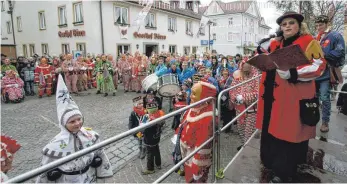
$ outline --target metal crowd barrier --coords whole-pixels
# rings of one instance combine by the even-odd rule
[[[135,133],[160,123],[167,119],[185,111],[188,109],[207,102],[212,101],[214,109],[213,114],[213,125],[215,128],[215,104],[216,102],[214,97],[210,97],[197,102],[192,104],[165,115],[146,124],[140,126],[119,134],[113,137],[107,139],[101,142],[89,147],[62,158],[25,173],[15,177],[7,181],[7,183],[18,183],[26,181],[29,179],[51,170],[57,167],[75,159],[94,151],[113,143]],[[213,136],[191,154],[185,158],[179,163],[175,165],[175,167],[169,170],[170,172],[169,174],[165,173],[162,177],[157,180],[159,182],[164,179],[177,168],[177,165],[181,163],[181,165],[198,151],[203,148],[203,147],[214,139],[214,130],[213,132]],[[213,161],[211,165],[214,165]]]
[[[347,94],[347,92],[343,91],[340,91],[330,90],[330,92],[335,93]]]
[[[217,101],[218,109],[218,122],[220,126],[218,126],[217,136],[217,170],[218,176],[216,177],[221,177],[222,174],[224,174],[219,172],[225,172],[221,170],[220,153],[220,134],[224,131],[230,126],[240,117],[245,113],[252,107],[257,104],[258,100],[253,103],[242,112],[226,125],[224,127],[220,128],[223,125],[219,122],[221,122],[221,99],[223,94],[228,92],[233,89],[249,82],[256,80],[262,76],[261,74],[257,76],[245,81],[241,83],[231,87],[224,90],[219,93]]]
[[[227,127],[231,126],[234,122],[251,108],[257,104],[258,100],[253,103],[237,116],[226,125],[220,129],[218,125],[218,129],[216,132],[216,98],[210,97],[199,101],[187,106],[165,115],[159,118],[154,120],[150,123],[145,124],[114,136],[94,145],[62,158],[20,175],[8,180],[8,183],[17,183],[26,181],[29,179],[51,170],[70,161],[106,146],[122,139],[128,136],[155,125],[160,123],[167,119],[185,111],[191,108],[206,102],[212,101],[213,107],[213,126],[214,128],[213,135],[200,146],[165,173],[153,183],[159,183],[165,179],[188,160],[196,153],[212,141],[212,149],[213,147],[212,156],[212,184],[216,178],[216,164],[215,162],[217,153],[217,169],[218,173],[220,169],[220,133],[224,131]],[[221,119],[221,98],[223,94],[233,89],[251,81],[258,79],[262,75],[258,75],[258,76],[231,87],[220,92],[218,96],[218,123]],[[215,144],[215,137],[217,140],[217,147]]]

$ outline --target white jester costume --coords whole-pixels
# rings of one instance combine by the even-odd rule
[[[43,154],[42,165],[44,165],[68,155],[100,142],[98,134],[92,130],[82,127],[79,132],[75,133],[68,131],[65,126],[70,118],[76,115],[83,117],[78,107],[70,95],[61,75],[59,76],[56,95],[57,111],[58,119],[61,132],[57,135],[43,148],[42,152]],[[102,150],[98,150],[78,158],[60,166],[52,171],[43,174],[38,177],[36,183],[91,183],[96,182],[96,178],[103,177],[108,177],[113,175],[111,165],[104,151]]]

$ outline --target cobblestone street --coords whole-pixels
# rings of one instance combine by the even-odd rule
[[[9,176],[13,177],[39,167],[42,157],[41,150],[60,130],[57,122],[55,100],[55,96],[39,99],[36,97],[27,97],[24,102],[19,104],[2,104],[2,133],[9,135],[18,140],[22,147],[16,155],[13,165],[13,169],[9,172]],[[142,176],[140,171],[146,168],[146,159],[140,160],[137,156],[139,152],[137,140],[131,136],[110,145],[105,148],[107,154],[110,160],[114,173],[114,177],[104,180],[102,179],[97,182],[111,182],[111,181],[123,183],[144,182],[152,182],[172,167],[173,163],[171,157],[171,153],[173,149],[173,145],[170,140],[173,135],[171,128],[172,119],[168,119],[164,127],[160,145],[162,160],[162,169],[154,174],[147,176]],[[101,95],[95,95],[96,90],[91,90],[80,96],[73,96],[85,118],[85,126],[92,128],[100,134],[103,139],[108,138],[128,130],[128,117],[132,109],[132,99],[140,94],[128,93],[124,94],[122,89],[118,92],[116,97],[110,96],[105,98]],[[222,134],[222,163],[226,165],[236,152],[236,148],[239,144],[236,134]],[[163,182],[184,182],[184,177],[177,177],[177,174],[172,174]],[[168,102],[164,99],[164,110],[168,113]],[[34,182],[35,177],[29,181]]]

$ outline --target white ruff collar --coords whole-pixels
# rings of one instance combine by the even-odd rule
[[[194,112],[200,113],[199,112],[202,110],[207,107],[209,106],[204,105],[204,106],[197,108],[192,108],[191,111],[188,112],[187,119],[186,117],[187,122],[195,122],[207,117],[212,116],[213,116],[213,111],[211,110],[212,111],[207,111],[197,115],[197,116],[192,117],[191,114],[192,110]]]

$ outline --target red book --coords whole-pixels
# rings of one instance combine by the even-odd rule
[[[310,64],[310,62],[307,58],[304,53],[301,49],[299,45],[290,45],[292,46],[285,47],[277,50],[269,54],[267,53],[261,54],[254,57],[248,60],[249,61],[246,62],[262,71],[267,71],[275,69],[279,69],[285,71],[286,71],[292,68],[295,68],[302,65],[309,64]]]

